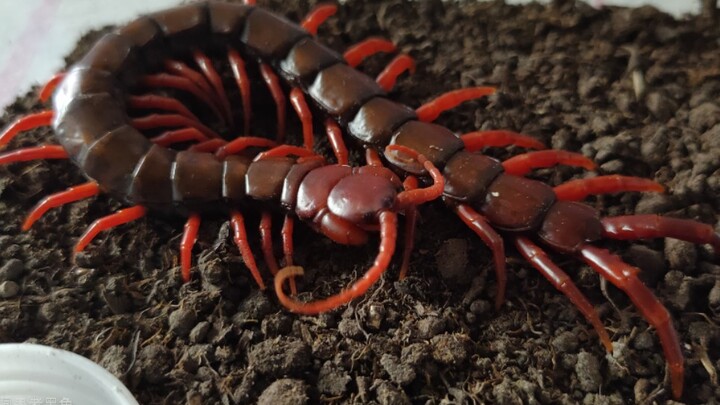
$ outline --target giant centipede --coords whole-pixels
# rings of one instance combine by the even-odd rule
[[[236,242],[246,264],[260,288],[265,288],[247,239],[242,210],[251,206],[262,211],[261,234],[263,255],[273,275],[278,300],[292,312],[315,315],[338,307],[364,294],[388,267],[395,250],[398,213],[406,215],[405,246],[400,277],[406,276],[418,205],[439,197],[492,251],[497,281],[496,307],[504,302],[506,240],[579,309],[595,329],[607,351],[613,350],[610,339],[593,305],[539,245],[580,259],[627,295],[658,334],[669,369],[673,397],[681,398],[685,373],[682,350],[668,310],[638,278],[638,269],[592,243],[604,238],[624,240],[666,237],[710,245],[720,253],[720,236],[709,224],[651,214],[602,218],[597,210],[578,201],[590,195],[631,191],[664,191],[663,186],[647,179],[613,175],[571,181],[555,187],[523,176],[532,170],[562,164],[594,170],[594,163],[580,154],[554,150],[531,151],[501,162],[480,152],[484,146],[512,146],[544,150],[543,143],[512,131],[479,131],[461,135],[433,122],[440,114],[465,102],[494,94],[492,86],[453,90],[413,110],[387,97],[399,75],[414,68],[413,59],[401,53],[375,80],[354,68],[369,55],[397,50],[391,42],[373,37],[340,54],[316,41],[317,28],[337,10],[333,5],[318,6],[299,25],[246,1],[244,5],[215,2],[196,3],[143,16],[101,38],[81,60],[49,81],[41,93],[41,100],[52,98],[53,108],[17,119],[0,134],[0,148],[22,131],[51,124],[58,144],[19,149],[0,155],[0,164],[39,159],[71,159],[90,181],[43,199],[29,215],[22,228],[27,229],[49,209],[105,192],[131,206],[94,222],[76,245],[75,252],[83,250],[101,231],[138,219],[150,212],[171,212],[188,217],[181,244],[182,277],[187,282],[191,276],[191,253],[203,214],[222,212],[230,216]],[[293,221],[296,217],[335,242],[352,245],[366,244],[369,232],[380,231],[380,248],[374,263],[362,278],[337,295],[311,302],[301,302],[283,292],[283,283],[303,274],[302,268],[291,266]],[[261,83],[267,86],[276,106],[276,140],[251,136],[251,95]],[[329,165],[313,151],[313,111],[320,114],[338,163]],[[286,267],[280,271],[272,252],[270,208],[286,212],[282,235]],[[303,147],[284,145],[287,95],[302,124]],[[243,108],[234,112],[216,65],[220,60],[231,67]],[[345,139],[365,147],[368,166],[350,168]],[[198,116],[209,116],[225,128],[235,128],[238,115],[242,119],[242,136],[227,140]],[[129,116],[132,109],[163,111],[138,118]],[[180,98],[151,92],[164,88]],[[149,138],[148,134],[161,128],[174,128]],[[259,154],[249,152],[255,147],[273,148]],[[171,147],[190,143],[190,147],[178,150]],[[418,189],[419,181],[433,183]]]

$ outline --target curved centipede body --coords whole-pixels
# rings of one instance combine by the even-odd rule
[[[85,57],[51,83],[45,94],[53,90],[53,109],[21,119],[0,135],[0,147],[8,143],[20,130],[51,123],[60,146],[42,146],[0,155],[0,164],[39,158],[71,158],[91,182],[45,199],[28,218],[26,229],[47,209],[105,192],[132,206],[94,223],[75,248],[81,251],[100,231],[143,216],[148,211],[175,212],[189,217],[181,248],[183,278],[190,279],[190,254],[203,213],[229,213],[236,242],[259,287],[264,285],[247,242],[241,208],[251,205],[262,209],[263,254],[275,277],[275,288],[281,302],[294,312],[310,314],[331,310],[363,294],[388,266],[395,249],[396,213],[406,214],[410,241],[414,228],[415,206],[442,196],[448,207],[492,249],[498,282],[497,307],[504,301],[506,239],[579,309],[596,330],[608,351],[612,350],[610,339],[594,308],[562,270],[551,261],[540,246],[580,258],[611,283],[626,292],[649,323],[657,329],[669,367],[673,396],[681,397],[683,382],[683,355],[668,310],[637,277],[638,270],[593,243],[605,238],[624,239],[670,237],[720,248],[720,237],[711,226],[692,221],[651,215],[601,218],[597,210],[577,201],[589,195],[625,191],[663,191],[663,186],[648,180],[619,176],[601,176],[554,187],[522,176],[531,170],[563,164],[593,169],[595,165],[584,156],[560,151],[534,151],[502,162],[479,153],[484,146],[514,145],[541,150],[543,145],[527,136],[507,131],[481,131],[460,136],[433,121],[443,112],[463,102],[493,94],[494,88],[481,87],[452,91],[414,110],[387,97],[398,76],[415,65],[407,55],[399,55],[376,80],[355,69],[365,56],[395,48],[385,40],[371,39],[341,55],[318,42],[313,36],[319,24],[334,12],[334,6],[319,7],[300,26],[254,5],[203,2],[146,15],[103,37]],[[299,218],[338,243],[365,244],[368,231],[381,230],[381,247],[374,265],[363,278],[345,292],[308,304],[287,296],[282,289],[284,281],[303,272],[295,267],[278,270],[269,236],[269,208],[286,211],[283,239],[287,265],[292,264],[292,219]],[[250,101],[258,85],[255,76],[269,89],[276,107],[276,139],[236,136],[249,133],[254,117]],[[328,165],[313,153],[313,111],[320,113],[339,165]],[[285,140],[287,94],[302,123],[304,147],[276,146]],[[237,86],[242,110],[234,111],[213,61],[218,57],[229,67]],[[367,147],[369,165],[358,169],[347,166],[346,139]],[[197,116],[209,116],[233,134],[229,142]],[[131,118],[128,110],[159,109],[164,113]],[[169,94],[182,94],[182,99],[154,93],[136,93],[150,89],[171,89]],[[417,190],[417,177],[424,181],[431,175],[434,185]],[[258,156],[247,149],[256,147],[276,147]],[[190,148],[177,150],[169,146],[184,142],[195,142]],[[406,249],[400,277],[405,275],[410,248]],[[382,166],[377,152],[396,174]],[[158,128],[174,128],[158,135]],[[404,187],[396,175],[405,177]]]

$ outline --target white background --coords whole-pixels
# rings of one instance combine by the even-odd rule
[[[142,13],[162,9],[180,3],[179,0],[0,0],[0,47],[3,51],[0,57],[0,108],[4,108],[18,96],[28,91],[32,85],[43,82],[63,66],[63,59],[71,50],[81,35],[91,29],[125,22]],[[593,4],[639,6],[645,4],[652,4],[656,7],[680,17],[686,13],[696,13],[700,6],[700,0],[589,0]],[[505,0],[509,3],[522,3],[527,1],[519,0]]]

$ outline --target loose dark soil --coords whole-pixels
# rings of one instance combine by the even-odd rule
[[[28,233],[19,231],[23,216],[41,197],[84,181],[77,168],[66,162],[37,162],[0,168],[0,292],[9,298],[0,298],[0,342],[36,342],[74,351],[95,360],[119,377],[143,404],[261,403],[266,404],[338,403],[423,404],[476,403],[561,403],[606,404],[670,402],[662,351],[655,334],[625,296],[572,257],[553,256],[597,306],[614,340],[614,355],[606,354],[585,318],[527,264],[510,251],[508,300],[500,310],[493,309],[495,282],[488,249],[441,204],[424,206],[409,279],[397,282],[397,260],[377,288],[347,307],[316,317],[297,317],[279,306],[272,291],[258,292],[231,240],[227,222],[205,221],[196,250],[196,280],[183,286],[178,276],[178,248],[181,219],[147,218],[104,234],[73,261],[71,251],[76,239],[93,220],[122,206],[106,196],[51,211]],[[416,74],[399,82],[396,98],[414,107],[440,93],[464,86],[496,84],[500,93],[483,102],[469,103],[442,116],[439,122],[461,133],[479,129],[513,129],[535,136],[554,148],[579,151],[597,161],[603,174],[635,175],[654,179],[668,186],[666,195],[629,193],[589,199],[605,215],[655,213],[696,219],[717,226],[720,212],[720,28],[711,10],[680,22],[652,8],[596,10],[582,3],[558,0],[552,5],[509,6],[499,2],[386,1],[350,2],[320,30],[320,36],[338,51],[370,35],[387,36],[419,61]],[[720,403],[716,371],[720,366],[720,267],[708,247],[668,240],[605,244],[642,269],[642,277],[671,311],[686,357],[686,387],[682,401],[689,403]],[[373,260],[375,244],[359,249],[338,247],[301,226],[296,239],[297,262],[308,271],[300,286],[302,298],[320,297],[338,291],[360,275]],[[593,175],[580,170],[564,168],[534,174],[550,184]],[[267,6],[298,21],[311,6],[307,1],[273,2]],[[41,107],[29,93],[7,109],[1,124]],[[21,135],[11,148],[43,143],[52,136],[48,128]],[[375,75],[392,56],[376,56],[363,67]],[[100,33],[88,34],[67,61],[74,61]],[[500,159],[522,151],[513,148],[487,151]],[[253,230],[258,216],[247,214]]]

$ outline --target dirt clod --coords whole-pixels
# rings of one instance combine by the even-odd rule
[[[295,379],[279,379],[274,382],[264,390],[258,399],[258,405],[274,405],[278,404],[297,405],[303,405],[308,403],[309,399],[307,395],[307,390],[308,388],[304,381]]]
[[[17,281],[22,274],[25,270],[25,264],[20,260],[13,258],[4,263],[0,269],[0,281]]]
[[[304,342],[294,339],[284,339],[277,338],[261,342],[251,348],[248,355],[249,365],[260,373],[271,376],[279,376],[292,374],[303,370],[310,364],[310,349]]]
[[[2,281],[0,284],[0,298],[10,298],[15,297],[18,293],[20,289],[19,285],[13,281]]]
[[[582,351],[578,355],[578,359],[575,368],[575,370],[579,383],[581,389],[586,392],[596,392],[601,387],[602,379],[600,372],[600,363],[596,356],[591,353]]]

